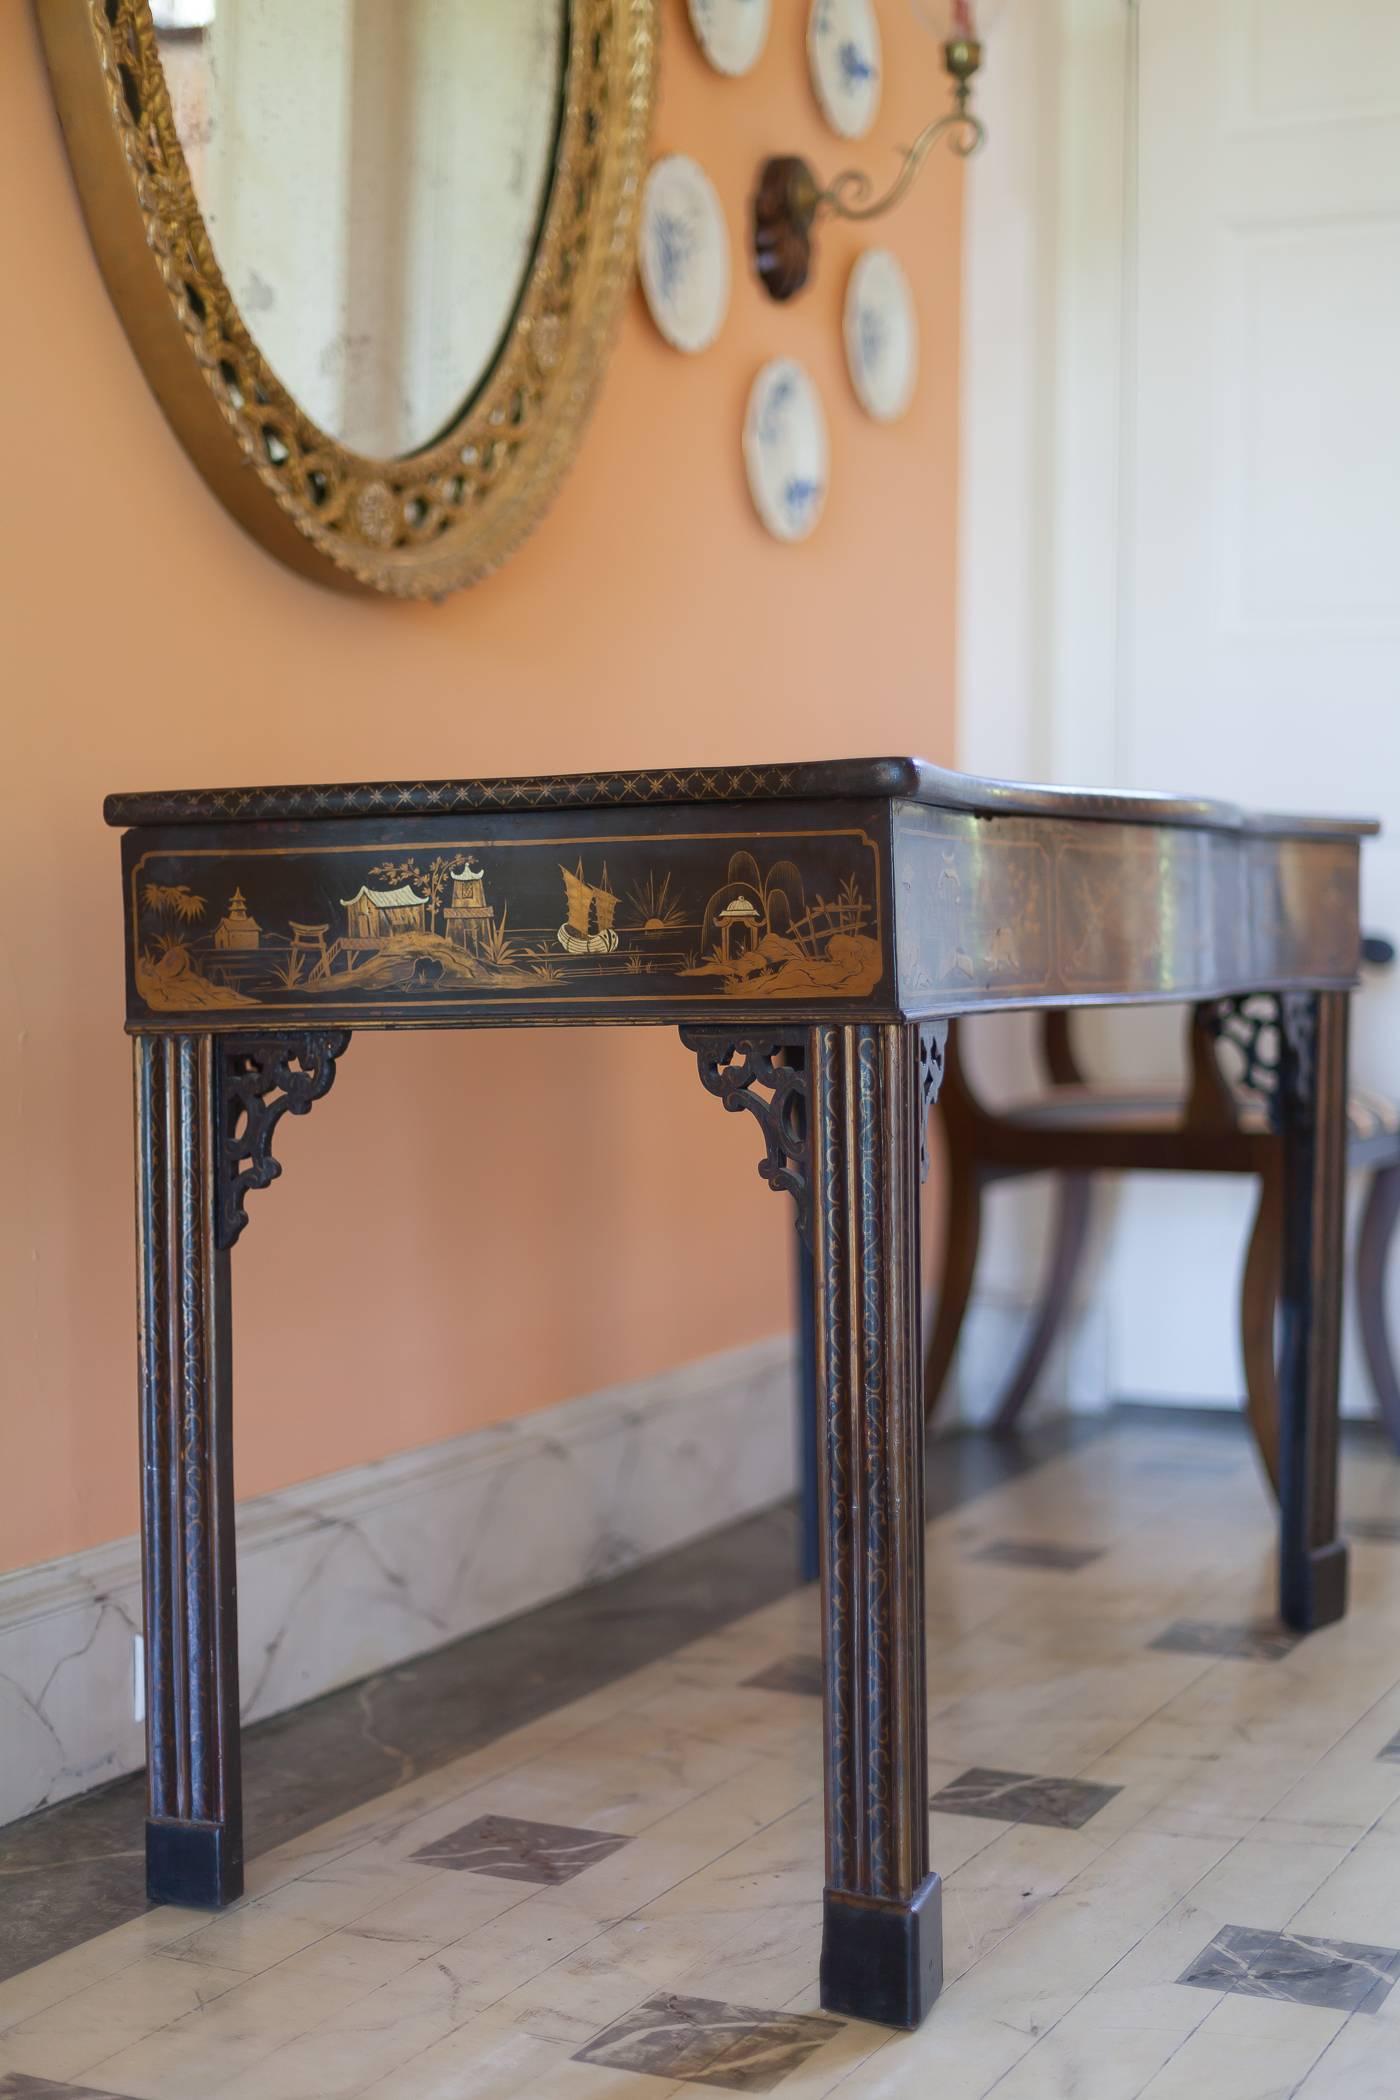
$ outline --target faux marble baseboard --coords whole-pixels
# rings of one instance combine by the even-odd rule
[[[440,1444],[242,1504],[238,1519],[240,1642],[244,1719],[262,1719],[634,1565],[778,1501],[795,1488],[794,1375],[790,1340],[779,1337]],[[137,1541],[130,1539],[0,1578],[0,1824],[139,1767],[143,1757],[142,1727],[133,1717],[133,1639],[141,1624]]]

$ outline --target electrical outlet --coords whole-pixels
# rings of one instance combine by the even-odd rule
[[[144,1723],[146,1711],[146,1694],[144,1648],[144,1637],[138,1634],[133,1636],[133,1678],[132,1683],[133,1705],[133,1720],[137,1723]]]

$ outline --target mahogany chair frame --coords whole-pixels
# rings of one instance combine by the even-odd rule
[[[1249,1175],[1258,1182],[1258,1196],[1241,1276],[1239,1326],[1249,1419],[1268,1478],[1277,1490],[1279,1406],[1276,1339],[1282,1278],[1285,1192],[1283,1138],[1268,1115],[1266,1100],[1249,1086],[1251,1047],[1234,1038],[1245,1069],[1234,1079],[1223,1069],[1222,1046],[1238,1023],[1222,1002],[1203,1001],[1189,1011],[1189,1079],[1186,1091],[1123,1094],[1091,1085],[1079,1062],[1066,1009],[1040,1015],[1040,1055],[1051,1088],[1042,1102],[999,1110],[987,1107],[968,1077],[955,1023],[950,1029],[939,1105],[947,1149],[943,1274],[935,1324],[925,1360],[925,1408],[931,1415],[941,1399],[957,1348],[976,1274],[984,1192],[995,1183],[1048,1172],[1056,1177],[1049,1257],[1027,1333],[990,1417],[996,1429],[1012,1429],[1030,1398],[1075,1302],[1093,1221],[1094,1176],[1104,1172]],[[1362,1350],[1382,1422],[1400,1452],[1400,1385],[1383,1302],[1387,1258],[1400,1210],[1400,1121],[1386,1122],[1357,1100],[1349,1117],[1347,1165],[1371,1175],[1352,1263]]]

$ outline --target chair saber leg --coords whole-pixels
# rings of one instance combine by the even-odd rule
[[[1356,1290],[1359,1325],[1368,1371],[1383,1423],[1394,1447],[1400,1452],[1400,1385],[1386,1317],[1385,1288],[1388,1256],[1400,1210],[1400,1166],[1381,1167],[1373,1176],[1360,1228],[1356,1258]]]
[[[794,1234],[796,1323],[797,1327],[797,1433],[799,1464],[799,1573],[804,1582],[816,1581],[820,1568],[820,1497],[818,1411],[816,1376],[815,1319],[811,1252],[800,1232]]]
[[[1276,1496],[1279,1490],[1279,1431],[1280,1411],[1276,1333],[1280,1291],[1284,1234],[1283,1179],[1276,1165],[1265,1170],[1260,1178],[1256,1212],[1245,1261],[1240,1298],[1240,1342],[1245,1372],[1248,1414],[1260,1460]]]
[[[1075,1282],[1086,1251],[1092,1215],[1093,1181],[1088,1174],[1068,1173],[1058,1179],[1050,1261],[1043,1290],[1030,1333],[992,1418],[992,1425],[998,1432],[1013,1429],[1033,1390],[1058,1335],[1071,1310]]]

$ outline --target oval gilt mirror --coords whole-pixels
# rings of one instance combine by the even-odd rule
[[[629,278],[654,84],[655,0],[36,0],[64,130],[100,264],[146,373],[185,446],[228,507],[273,553],[322,581],[413,597],[438,596],[491,572],[537,521],[569,464],[602,373]]]

